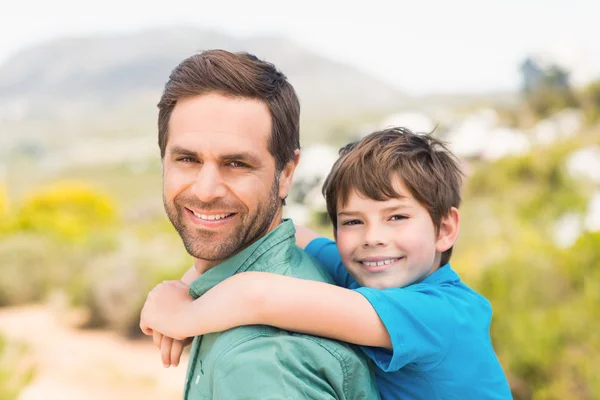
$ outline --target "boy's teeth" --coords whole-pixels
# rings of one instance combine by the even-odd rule
[[[374,262],[365,261],[362,263],[366,266],[374,267],[375,266],[379,266],[388,265],[398,260],[397,258],[391,258],[393,259],[388,259],[380,261]]]
[[[195,212],[193,212],[195,216],[199,218],[199,219],[212,221],[213,220],[218,220],[229,216],[232,214],[227,214],[211,215],[207,215],[199,214]]]

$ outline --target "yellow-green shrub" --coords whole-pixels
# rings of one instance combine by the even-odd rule
[[[79,242],[88,239],[93,232],[101,231],[114,226],[117,221],[116,207],[108,196],[85,184],[79,183],[60,182],[36,190],[28,195],[23,201],[18,213],[18,227],[24,230],[52,234],[69,241]]]

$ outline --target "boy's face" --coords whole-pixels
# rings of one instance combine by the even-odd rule
[[[454,242],[455,236],[449,239],[446,234],[448,221],[443,220],[439,235],[437,235],[433,222],[427,210],[415,200],[400,178],[394,177],[394,187],[401,197],[382,201],[378,201],[362,197],[353,189],[350,193],[347,203],[338,208],[337,230],[335,234],[338,247],[342,260],[348,271],[360,285],[380,289],[406,286],[418,282],[436,270],[439,264],[442,252],[450,248]],[[458,211],[453,209],[456,225],[454,231],[458,231]]]

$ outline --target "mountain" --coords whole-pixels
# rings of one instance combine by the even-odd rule
[[[108,108],[125,109],[141,101],[154,106],[172,69],[187,56],[204,49],[221,48],[233,51],[248,51],[274,64],[287,76],[298,92],[305,117],[327,117],[360,114],[392,109],[406,101],[407,97],[389,84],[381,81],[351,66],[340,63],[313,52],[285,38],[270,36],[240,38],[213,31],[186,27],[182,28],[165,28],[108,36],[68,38],[47,42],[23,50],[7,60],[0,68],[0,119],[3,110],[18,110],[20,117],[42,119],[59,116],[63,119],[78,118]]]

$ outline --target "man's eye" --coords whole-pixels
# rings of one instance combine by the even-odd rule
[[[180,157],[179,159],[178,157],[176,161],[184,163],[193,163],[197,161],[193,158],[191,157]]]
[[[247,168],[250,167],[246,164],[242,162],[238,161],[232,161],[228,163],[228,165],[234,168]]]

